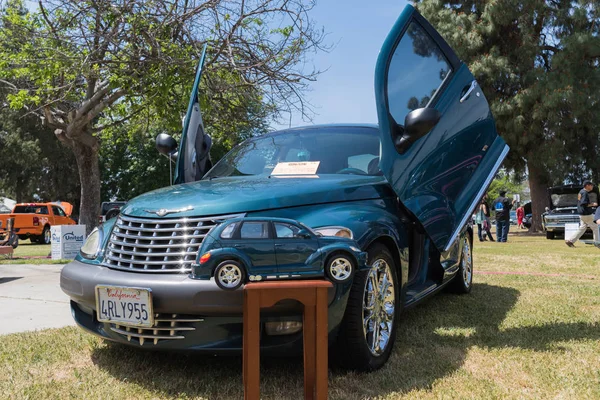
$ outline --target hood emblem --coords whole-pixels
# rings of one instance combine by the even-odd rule
[[[174,213],[178,213],[192,210],[195,208],[191,206],[189,206],[179,209],[164,209],[164,208],[157,210],[147,210],[149,209],[144,210],[145,212],[150,213],[156,214],[157,216],[162,217],[166,215]]]

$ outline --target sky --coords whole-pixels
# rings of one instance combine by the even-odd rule
[[[303,121],[300,113],[294,113],[290,121],[272,124],[277,129],[304,125],[340,122],[361,123],[377,123],[374,93],[374,73],[376,60],[382,44],[397,18],[408,2],[404,0],[376,0],[372,1],[358,0],[318,0],[316,7],[311,11],[311,16],[317,24],[323,26],[328,35],[327,41],[335,46],[328,54],[322,52],[312,56],[312,61],[317,70],[327,70],[319,76],[316,82],[310,83],[310,91],[306,93],[306,98],[313,106],[315,113],[311,121]]]

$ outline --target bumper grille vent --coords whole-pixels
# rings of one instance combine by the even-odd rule
[[[196,329],[193,324],[204,320],[193,316],[186,316],[175,314],[156,314],[154,325],[152,328],[139,328],[114,324],[109,325],[111,330],[126,337],[128,341],[134,341],[143,346],[146,340],[151,341],[155,346],[159,341],[170,340],[180,340],[185,338],[185,331],[193,331]]]
[[[209,231],[221,221],[228,219],[243,216],[239,215],[233,215],[209,217],[196,217],[172,219],[142,218],[136,218],[123,215],[119,216],[111,234],[104,258],[104,264],[110,268],[130,271],[154,273],[186,273],[191,271],[191,265],[194,261],[203,239]]]

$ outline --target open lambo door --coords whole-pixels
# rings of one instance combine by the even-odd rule
[[[176,166],[174,184],[198,181],[202,177],[212,166],[209,156],[209,152],[212,144],[210,136],[205,133],[200,108],[198,92],[206,54],[206,47],[205,45],[198,65],[187,111],[183,125],[183,130],[179,146],[178,155]]]
[[[452,247],[500,166],[509,150],[503,139],[498,136],[488,103],[468,68],[434,29],[412,6],[407,6],[394,26],[383,45],[376,64],[375,91],[382,147],[381,151],[380,168],[403,204],[421,224],[439,251],[444,253]]]

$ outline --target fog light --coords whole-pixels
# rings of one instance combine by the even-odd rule
[[[265,322],[265,328],[266,334],[273,336],[280,335],[287,335],[296,333],[302,330],[302,322],[294,321],[285,321],[283,322]]]

